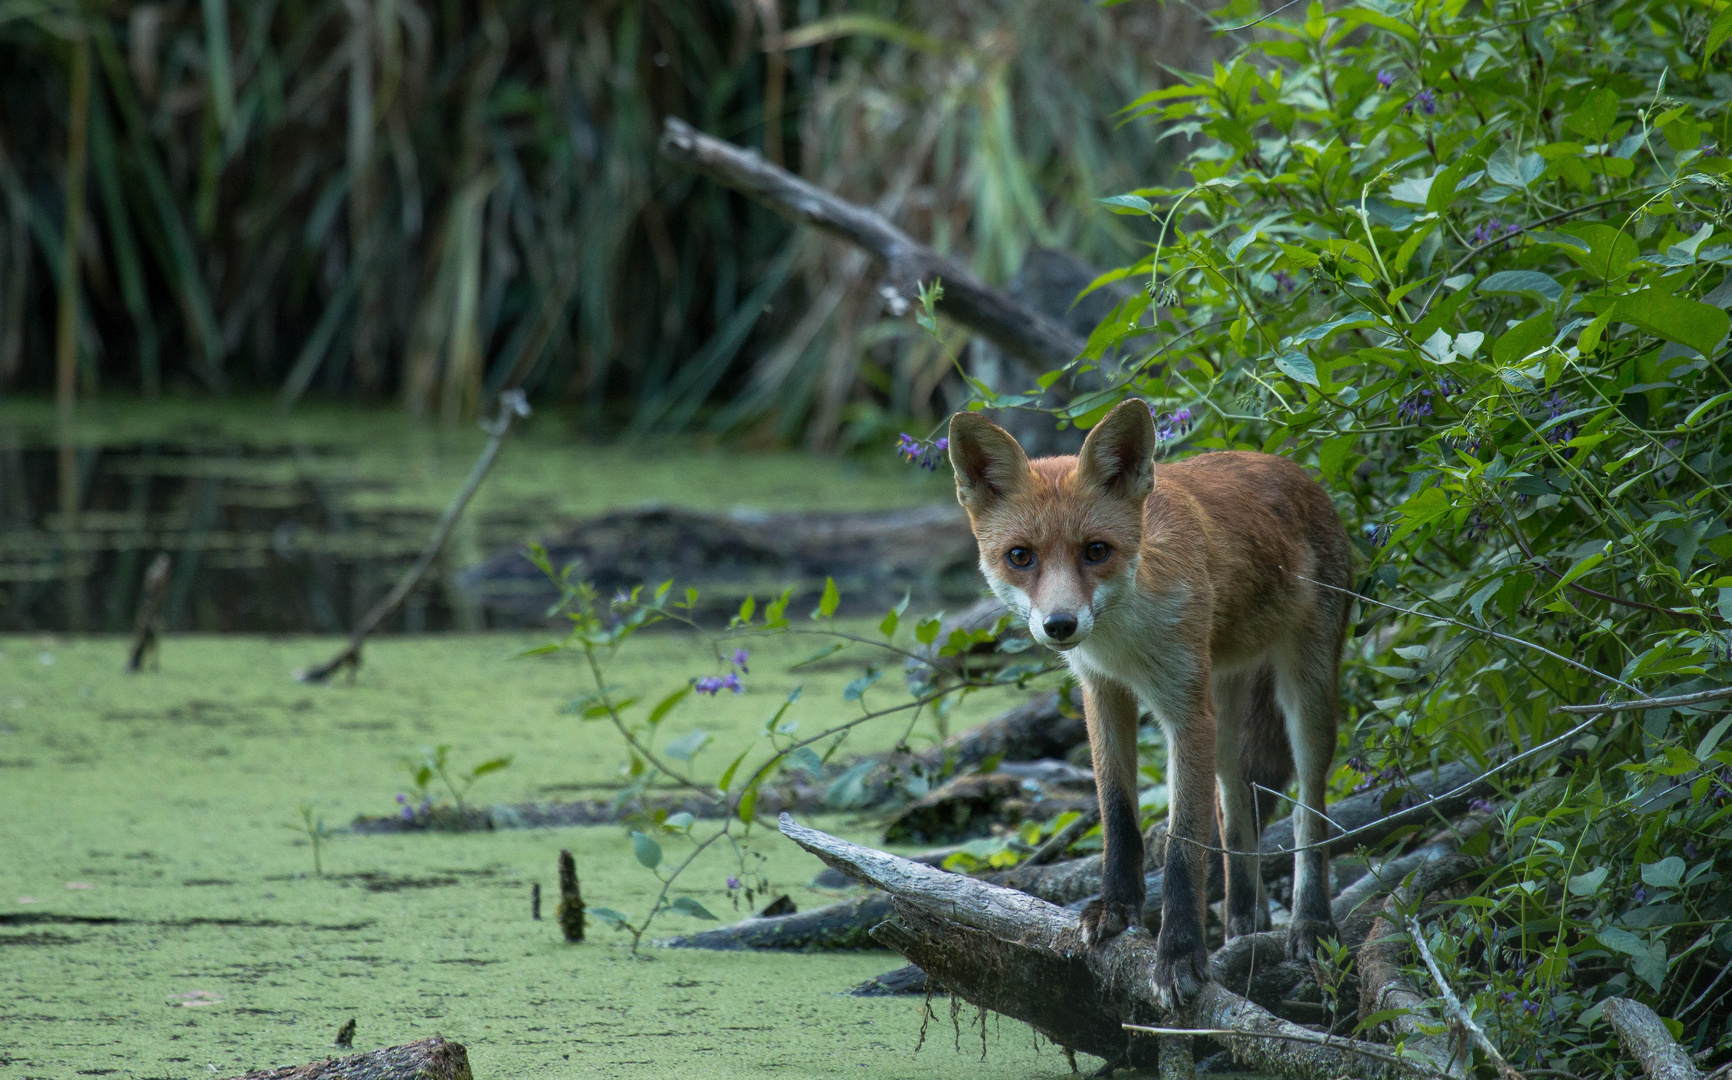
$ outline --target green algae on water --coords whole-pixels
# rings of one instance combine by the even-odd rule
[[[921,998],[850,999],[840,992],[903,961],[889,952],[796,956],[652,949],[633,961],[619,934],[592,923],[586,944],[565,945],[554,920],[530,920],[531,883],[555,893],[557,851],[573,850],[587,902],[636,913],[646,909],[659,885],[634,859],[625,827],[332,837],[318,878],[306,840],[287,828],[310,799],[332,824],[390,809],[402,783],[398,758],[421,745],[448,741],[459,762],[512,753],[515,763],[475,789],[482,802],[554,798],[619,780],[620,746],[604,727],[559,712],[584,685],[570,657],[511,659],[540,635],[441,635],[376,641],[354,685],[299,686],[289,673],[334,647],[331,639],[167,637],[158,674],[123,675],[123,639],[0,636],[0,854],[0,1077],[205,1077],[321,1058],[348,1017],[357,1018],[357,1051],[438,1034],[466,1043],[478,1077],[922,1077],[1037,1078],[1070,1075],[1064,1056],[1020,1024],[988,1017],[985,1061],[973,1009],[963,1009],[959,1040],[941,1001],[920,1053]],[[807,725],[838,716],[849,669],[785,672],[811,645],[784,639],[755,643],[749,692],[684,705],[667,722],[669,737],[702,728],[715,734],[714,755],[741,745],[798,681]],[[668,633],[635,640],[612,674],[623,683],[662,690],[714,663],[699,642]],[[820,864],[778,836],[753,836],[770,882],[804,908],[841,896],[808,887]],[[725,918],[735,917],[723,884],[735,864],[720,852],[702,859],[675,887]],[[1006,693],[969,698],[950,723],[974,723],[1012,702]],[[900,726],[858,731],[850,750],[884,749],[902,735]],[[823,826],[864,841],[876,838],[871,824],[831,818]],[[714,925],[672,913],[650,936]]]

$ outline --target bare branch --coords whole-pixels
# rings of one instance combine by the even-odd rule
[[[960,264],[920,244],[879,214],[840,198],[765,160],[761,155],[704,134],[679,119],[667,118],[661,144],[662,154],[784,214],[855,244],[886,265],[891,285],[906,306],[923,286],[941,279],[944,292],[937,305],[940,312],[989,338],[1037,375],[1067,365],[1081,353],[1086,343],[1060,324],[985,284]]]

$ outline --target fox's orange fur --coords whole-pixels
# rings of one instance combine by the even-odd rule
[[[1325,839],[1324,784],[1336,744],[1339,661],[1347,610],[1343,590],[1350,586],[1350,545],[1328,494],[1290,461],[1274,455],[1221,451],[1155,467],[1155,434],[1148,407],[1135,399],[1121,403],[1091,431],[1079,455],[1028,460],[1013,438],[983,417],[965,412],[951,419],[949,448],[961,502],[971,517],[984,574],[996,594],[1027,620],[1035,640],[1060,651],[1082,684],[1105,835],[1102,896],[1082,912],[1084,939],[1093,945],[1143,921],[1144,855],[1137,811],[1136,727],[1140,712],[1153,714],[1168,738],[1170,821],[1158,942],[1157,991],[1169,1005],[1185,1001],[1206,979],[1205,886],[1217,811],[1226,850],[1228,936],[1250,933],[1269,922],[1256,859],[1260,812],[1268,811],[1251,786],[1280,789],[1297,766],[1295,890],[1288,951],[1308,957],[1320,937],[1332,935],[1325,852],[1313,845]]]

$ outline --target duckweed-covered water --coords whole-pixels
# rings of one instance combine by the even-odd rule
[[[355,684],[303,687],[289,673],[333,649],[332,639],[170,636],[157,673],[123,675],[123,639],[0,636],[0,1077],[207,1077],[322,1057],[345,1020],[356,1018],[358,1050],[439,1034],[465,1043],[478,1077],[1043,1077],[1069,1074],[1067,1061],[1022,1025],[989,1017],[983,1038],[966,1008],[959,1041],[943,998],[920,1052],[920,998],[848,998],[840,992],[901,962],[894,954],[787,955],[655,950],[634,961],[617,933],[592,923],[590,942],[564,945],[552,920],[557,851],[574,851],[587,902],[638,914],[659,886],[634,859],[624,827],[336,837],[323,846],[324,877],[315,876],[311,847],[289,827],[309,800],[330,825],[392,809],[403,782],[398,758],[424,744],[448,742],[459,765],[511,753],[512,767],[477,784],[478,802],[574,797],[574,789],[615,782],[622,752],[604,729],[559,712],[583,684],[572,657],[511,659],[534,635],[413,636],[375,642]],[[747,693],[688,702],[667,722],[670,738],[702,726],[717,737],[709,756],[743,744],[797,681],[807,687],[798,710],[805,725],[839,715],[848,668],[786,674],[809,641],[757,645]],[[614,675],[628,689],[656,690],[715,664],[692,640],[665,633],[638,640]],[[819,864],[778,837],[755,837],[766,876],[804,908],[833,898],[808,886]],[[723,879],[738,866],[720,851],[695,865],[678,889],[731,919]],[[858,732],[855,750],[879,749],[902,734],[887,726]],[[863,840],[876,835],[870,824],[830,818],[824,825]],[[978,720],[1009,701],[966,704],[954,722]],[[546,922],[530,920],[530,889],[542,884]],[[709,925],[674,914],[660,933]]]

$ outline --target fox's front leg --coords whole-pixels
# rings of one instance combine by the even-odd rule
[[[1142,923],[1142,910],[1145,897],[1144,850],[1138,810],[1137,703],[1133,694],[1121,685],[1105,682],[1083,684],[1085,712],[1104,834],[1102,894],[1081,912],[1081,931],[1085,944],[1095,945]]]
[[[1204,934],[1208,869],[1214,857],[1215,813],[1216,726],[1212,703],[1205,688],[1198,689],[1189,708],[1176,710],[1162,721],[1168,745],[1169,831],[1164,872],[1161,925],[1157,941],[1155,992],[1162,1006],[1173,1009],[1187,1002],[1207,980],[1207,950]]]

